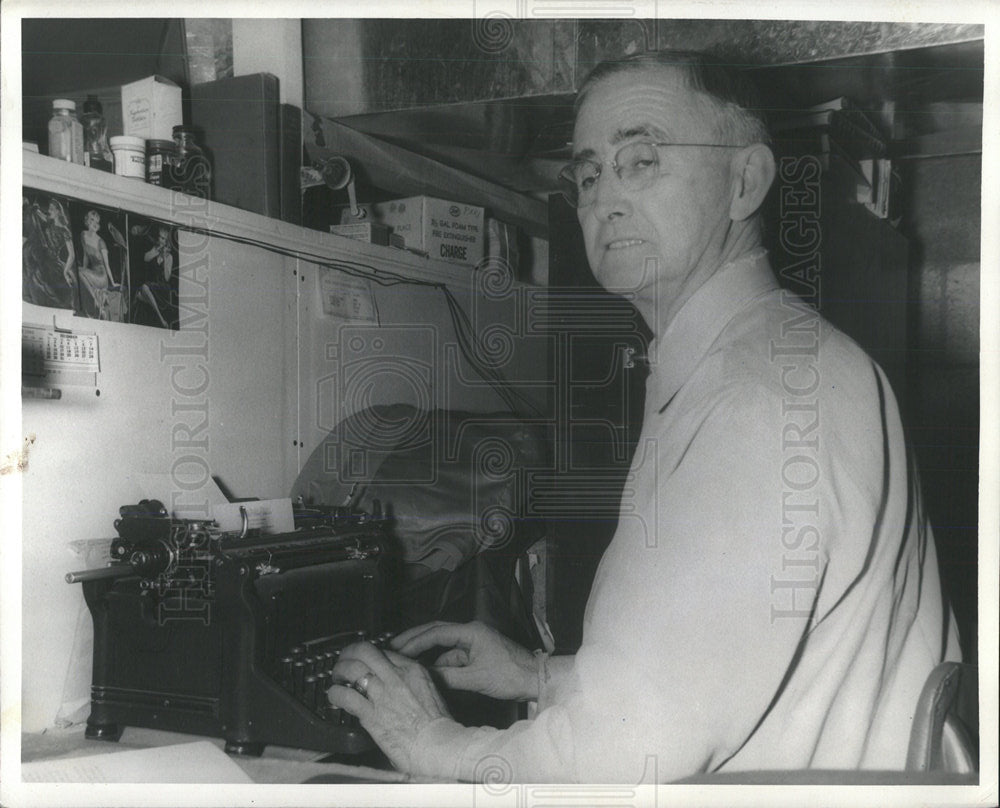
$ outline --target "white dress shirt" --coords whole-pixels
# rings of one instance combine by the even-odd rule
[[[721,267],[684,305],[652,347],[643,427],[622,498],[619,525],[598,569],[585,616],[583,642],[568,674],[541,694],[537,716],[505,730],[462,727],[449,719],[437,719],[421,733],[413,751],[417,773],[476,781],[500,760],[516,782],[641,782],[653,760],[657,779],[665,782],[708,770],[903,768],[914,707],[926,677],[938,661],[960,658],[954,621],[942,599],[935,549],[893,394],[882,371],[858,346],[794,296],[779,289],[763,253]]]

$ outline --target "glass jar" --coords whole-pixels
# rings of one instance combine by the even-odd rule
[[[177,149],[176,161],[174,165],[172,187],[190,195],[207,199],[211,199],[211,167],[207,156],[197,141],[199,129],[184,125],[179,125],[172,128],[173,139]]]
[[[114,168],[117,175],[143,180],[146,178],[145,150],[145,139],[137,137],[121,135],[109,139],[114,160]]]
[[[53,104],[53,113],[48,124],[48,131],[49,155],[57,159],[76,163],[84,165],[84,155],[83,128],[75,113],[76,106],[74,101],[67,99],[54,99]]]
[[[172,140],[164,140],[154,139],[146,141],[146,182],[152,184],[168,188],[172,188],[173,171],[177,156],[177,146]]]
[[[85,164],[97,169],[110,172],[112,168],[112,157],[107,138],[107,128],[102,106],[96,95],[89,95],[84,105],[84,111],[81,117],[84,139],[84,152]]]

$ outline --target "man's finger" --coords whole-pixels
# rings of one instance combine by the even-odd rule
[[[414,667],[421,667],[420,663],[413,659],[400,653],[386,648],[383,653],[390,662],[397,667],[405,670]]]
[[[463,667],[469,665],[469,655],[467,651],[461,648],[453,648],[440,655],[434,662],[434,668],[447,667]]]
[[[385,691],[385,685],[378,677],[371,673],[366,673],[351,682],[351,688],[370,701],[377,704],[377,700]]]
[[[370,671],[378,676],[384,681],[389,682],[395,673],[395,669],[384,653],[369,642],[359,642],[346,647],[340,652],[338,664],[356,661],[364,664]]]
[[[389,642],[389,647],[398,651],[415,637],[431,629],[450,624],[444,621],[434,621],[412,627],[395,635]]]
[[[359,660],[347,659],[341,659],[333,666],[332,673],[335,678],[352,684],[363,676],[374,673],[366,663]]]
[[[463,667],[434,667],[433,671],[447,687],[458,690],[476,690],[478,684],[475,680],[475,674]]]
[[[365,697],[347,685],[334,685],[327,690],[327,699],[332,707],[343,709],[355,716],[363,723],[371,719],[374,714],[373,704]]]
[[[468,648],[472,641],[472,630],[464,624],[442,624],[431,628],[411,638],[395,649],[406,656],[415,657],[427,650],[436,647],[456,647]]]

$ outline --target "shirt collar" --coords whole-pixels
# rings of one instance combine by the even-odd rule
[[[651,344],[649,353],[651,370],[647,390],[647,409],[662,411],[700,363],[725,327],[748,300],[778,287],[768,260],[766,250],[761,249],[721,266],[681,307],[663,334]]]

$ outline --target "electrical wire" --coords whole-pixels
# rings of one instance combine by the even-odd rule
[[[304,250],[285,248],[256,239],[215,230],[154,218],[158,223],[196,234],[259,248],[278,255],[305,261],[355,277],[367,280],[386,288],[401,285],[419,286],[438,290],[444,297],[460,351],[467,362],[487,383],[514,414],[520,414],[526,409],[538,417],[545,417],[532,401],[515,389],[502,373],[484,358],[488,353],[481,345],[467,313],[459,303],[445,283],[415,279],[359,261],[335,260]]]

